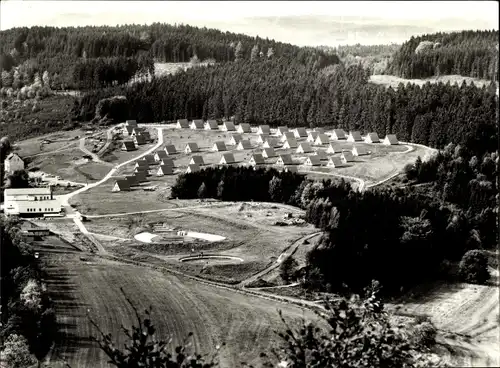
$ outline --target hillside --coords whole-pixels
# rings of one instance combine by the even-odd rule
[[[392,60],[387,67],[385,74],[392,74],[403,78],[412,79],[452,74],[498,81],[498,43],[499,35],[498,31],[464,31],[460,32],[428,34],[416,37],[412,37],[402,45],[400,49],[394,53]]]
[[[338,63],[338,56],[310,47],[300,47],[282,42],[212,29],[194,27],[186,25],[173,25],[156,23],[151,25],[134,25],[90,27],[47,27],[15,28],[0,32],[0,71],[10,72],[13,66],[19,66],[22,81],[31,81],[35,72],[42,73],[47,70],[53,82],[52,88],[94,88],[131,78],[138,71],[145,72],[152,71],[153,62],[162,62],[177,63],[188,62],[195,56],[201,61],[211,60],[217,62],[223,62],[261,58],[282,58],[293,59],[305,64],[318,64],[325,66]],[[98,79],[98,83],[91,83],[91,79]]]

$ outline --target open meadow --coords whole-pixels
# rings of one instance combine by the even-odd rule
[[[269,203],[229,203],[225,202],[212,205],[179,207],[159,212],[127,216],[90,218],[85,227],[92,233],[105,234],[130,241],[111,241],[104,243],[109,251],[130,258],[147,257],[141,259],[159,265],[166,265],[190,274],[228,283],[237,283],[265,269],[277,261],[280,255],[292,245],[301,246],[303,237],[318,231],[313,226],[302,222],[298,225],[278,226],[276,222],[281,222],[291,213],[295,219],[303,215],[302,211]],[[197,241],[172,242],[167,239],[151,243],[143,243],[133,237],[140,232],[155,233],[156,226],[166,227],[178,231],[212,234],[224,237],[224,240],[215,242]],[[180,262],[184,256],[198,255],[202,252],[207,255],[215,255],[235,257],[242,260],[225,261],[209,260],[202,262]]]

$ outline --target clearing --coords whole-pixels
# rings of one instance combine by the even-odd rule
[[[84,224],[90,232],[109,235],[131,240],[127,242],[108,242],[104,244],[108,251],[119,255],[181,270],[186,273],[228,283],[238,283],[262,271],[277,261],[280,255],[293,244],[302,245],[302,238],[318,231],[312,225],[303,223],[299,218],[303,211],[296,209],[292,210],[288,207],[267,203],[239,203],[225,202],[212,205],[173,208],[160,212],[137,215],[114,217],[92,218]],[[181,263],[178,259],[202,252],[206,255],[220,255],[242,258],[243,262],[239,261],[224,265],[212,264],[204,265]],[[166,236],[163,241],[156,238],[149,244],[134,239],[134,235],[146,232],[157,235],[165,235],[157,231],[158,227],[172,229],[175,235],[179,231],[187,231],[187,238],[171,240]],[[208,241],[191,237],[193,233],[213,234],[225,238],[219,241]],[[284,222],[289,213],[293,213],[288,226],[276,226],[276,222]]]

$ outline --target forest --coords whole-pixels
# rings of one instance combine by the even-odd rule
[[[24,241],[20,228],[20,223],[15,220],[8,220],[0,219],[1,254],[0,258],[1,266],[0,271],[1,293],[1,318],[0,335],[5,344],[2,356],[9,355],[19,355],[22,350],[28,354],[23,354],[24,364],[18,366],[31,366],[44,358],[57,335],[57,325],[53,305],[45,286],[42,282],[43,270],[35,256],[32,247]]]
[[[410,79],[425,78],[442,75],[460,75],[489,80],[498,81],[498,75],[499,31],[473,31],[468,31],[430,34],[414,37],[407,41],[394,54],[392,60],[387,67],[385,74],[392,74],[404,78]]]
[[[211,29],[194,27],[187,25],[172,25],[156,23],[151,25],[126,25],[115,27],[65,27],[61,28],[47,27],[15,28],[0,32],[0,73],[10,73],[13,67],[20,67],[26,84],[30,83],[35,73],[49,72],[53,89],[74,89],[101,88],[114,82],[121,83],[130,79],[136,73],[129,60],[134,59],[140,69],[148,70],[152,75],[154,62],[188,62],[194,57],[199,60],[212,60],[219,63],[231,62],[235,60],[249,60],[256,57],[283,57],[303,63],[316,62],[322,65],[330,65],[340,62],[335,54],[310,47],[301,47],[265,39]],[[110,58],[116,61],[110,66]],[[119,65],[118,72],[113,72]],[[116,79],[111,78],[116,75]]]
[[[381,137],[390,132],[396,134],[400,141],[417,143],[442,149],[448,142],[464,145],[475,154],[480,155],[485,152],[493,152],[497,147],[496,84],[480,89],[473,85],[427,84],[422,86],[401,84],[396,90],[369,83],[367,71],[358,65],[349,66],[335,65],[322,68],[312,65],[303,65],[282,58],[270,60],[244,61],[220,65],[192,68],[174,75],[157,78],[150,82],[141,82],[127,88],[113,88],[87,93],[72,109],[76,120],[89,121],[94,117],[96,105],[100,99],[116,95],[126,96],[128,103],[128,117],[143,122],[172,121],[183,118],[217,118],[235,116],[236,123],[267,124],[273,126],[286,125],[290,127],[305,126],[310,127],[325,126],[365,132],[377,132]]]

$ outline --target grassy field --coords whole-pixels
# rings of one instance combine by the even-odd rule
[[[36,244],[36,249],[48,264],[46,284],[56,305],[56,313],[60,327],[61,335],[54,348],[50,359],[51,365],[64,359],[73,367],[108,367],[106,357],[89,338],[97,334],[87,318],[87,312],[105,332],[111,333],[118,346],[122,346],[125,341],[119,325],[130,327],[135,321],[134,312],[125,300],[120,288],[132,299],[139,310],[152,306],[152,319],[157,329],[158,337],[167,339],[172,336],[172,349],[186,337],[189,332],[193,332],[192,347],[201,352],[211,352],[224,341],[227,345],[221,348],[219,357],[222,368],[241,367],[242,360],[260,367],[259,352],[267,351],[277,343],[277,337],[272,330],[281,326],[277,309],[281,309],[287,321],[294,321],[304,317],[308,319],[316,318],[311,313],[295,307],[206,285],[146,268],[95,257],[85,254],[85,258],[80,259],[82,253],[53,237],[48,237],[45,242]]]
[[[92,182],[97,181],[103,177],[109,170],[108,166],[94,162],[88,162],[83,158],[84,154],[81,150],[73,148],[71,149],[62,150],[46,155],[35,156],[30,164],[30,168],[39,168],[39,170],[56,176],[61,176],[63,179],[80,183]]]
[[[490,81],[476,78],[468,77],[457,75],[451,75],[435,76],[430,78],[422,79],[406,79],[391,75],[372,75],[369,80],[371,83],[383,85],[388,87],[390,86],[394,89],[398,87],[400,82],[406,85],[408,83],[419,85],[421,86],[428,82],[433,83],[437,83],[441,82],[445,84],[449,82],[453,85],[453,84],[458,83],[460,86],[464,81],[469,85],[473,83],[479,88],[482,88],[485,84],[487,87],[490,83]]]
[[[55,151],[67,149],[74,147],[78,147],[78,138],[84,136],[85,132],[79,128],[75,130],[65,131],[61,131],[44,135],[34,138],[27,139],[19,142],[14,142],[16,151],[22,158],[37,155],[48,155]]]
[[[76,206],[82,213],[90,215],[100,215],[120,213],[153,210],[167,208],[171,207],[161,190],[151,191],[143,191],[143,186],[154,186],[154,177],[149,182],[141,184],[141,187],[133,187],[134,189],[128,192],[111,192],[113,186],[116,179],[124,176],[113,176],[101,185],[90,189],[75,196],[70,200],[70,204]],[[110,168],[107,168],[108,173]]]
[[[110,250],[128,257],[148,256],[147,261],[157,264],[165,264],[188,273],[231,283],[239,282],[264,269],[274,262],[285,249],[300,238],[317,230],[309,224],[298,226],[275,226],[275,222],[282,219],[288,212],[294,212],[296,216],[302,213],[299,209],[295,211],[264,203],[221,203],[215,207],[179,209],[172,212],[162,212],[119,217],[91,219],[86,225],[91,232],[131,239],[128,243],[109,244]],[[215,243],[189,242],[182,245],[158,244],[146,244],[133,240],[133,236],[139,231],[152,231],[153,223],[165,223],[170,228],[224,236],[226,240]],[[205,253],[227,255],[242,258],[243,262],[236,261],[222,264],[210,260],[202,264],[178,262],[180,257],[190,255],[193,248],[196,254],[202,251]]]

